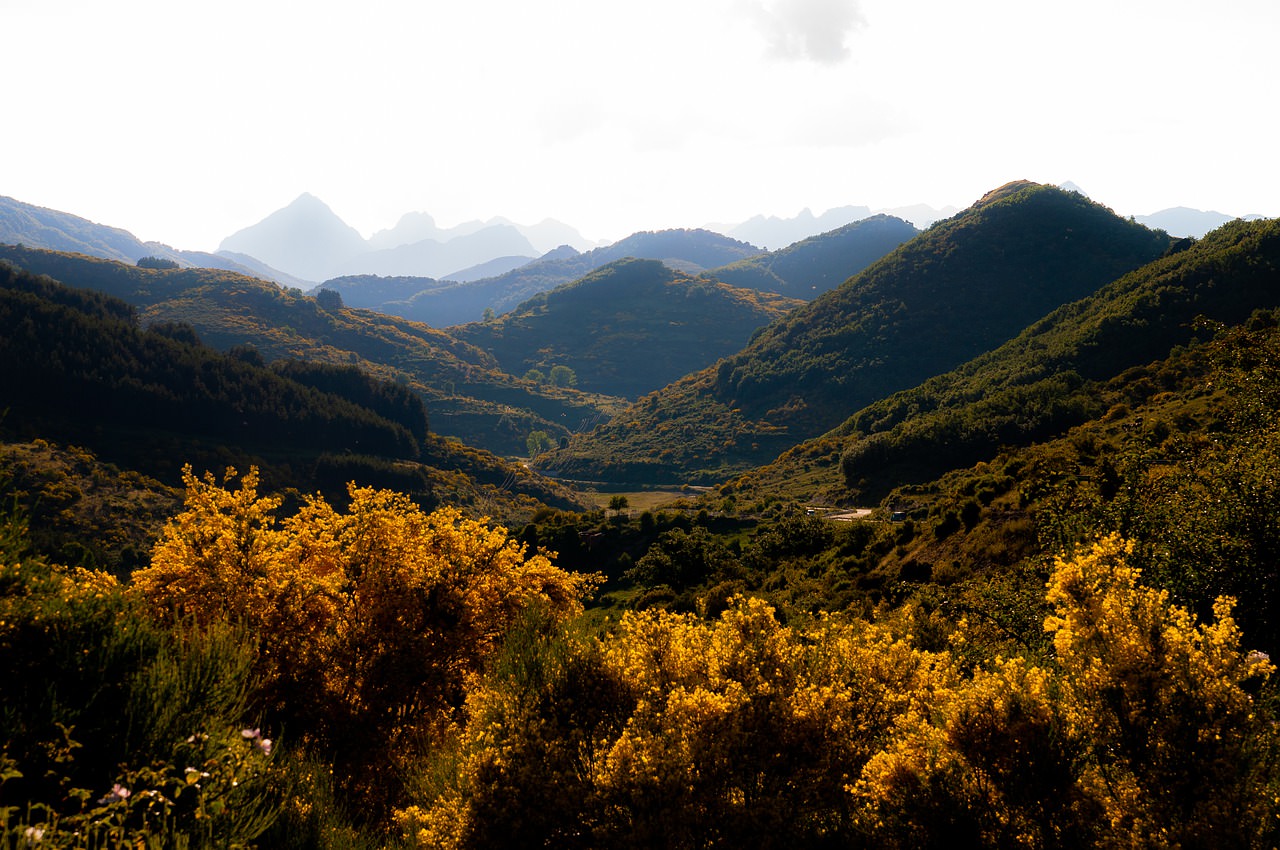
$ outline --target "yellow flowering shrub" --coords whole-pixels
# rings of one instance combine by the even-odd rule
[[[455,777],[435,799],[399,812],[398,822],[408,837],[421,847],[485,847],[504,834],[523,836],[515,843],[564,847],[757,846],[770,835],[783,845],[846,838],[854,831],[851,784],[902,711],[931,704],[938,689],[949,687],[956,677],[947,657],[918,651],[887,626],[831,618],[804,628],[784,626],[762,600],[737,598],[716,622],[653,610],[625,614],[616,634],[593,642],[579,642],[539,698],[526,689],[511,692],[501,678],[488,676],[468,698],[468,721],[458,744]]]
[[[1104,807],[1108,827],[1121,842],[1145,846],[1253,846],[1261,842],[1261,830],[1273,829],[1275,800],[1266,787],[1274,772],[1274,733],[1245,686],[1275,672],[1266,655],[1241,651],[1240,632],[1231,614],[1234,601],[1222,597],[1214,604],[1215,621],[1201,624],[1183,607],[1169,603],[1168,592],[1140,586],[1139,571],[1127,564],[1130,546],[1114,534],[1073,558],[1058,559],[1046,595],[1056,612],[1046,621],[1061,668],[1062,710],[1073,734],[1089,743],[1091,757],[1080,778],[1081,786]]]
[[[403,835],[418,847],[552,846],[569,848],[854,846],[906,848],[925,846],[1072,847],[1103,846],[1271,846],[1278,818],[1272,715],[1250,695],[1273,670],[1264,655],[1243,652],[1226,601],[1212,624],[1201,624],[1157,590],[1141,587],[1120,540],[1112,537],[1056,565],[1047,591],[1057,663],[1037,664],[1019,657],[989,657],[965,673],[949,653],[915,648],[908,628],[919,619],[908,609],[872,622],[830,617],[802,625],[784,626],[761,600],[737,598],[716,621],[652,610],[625,615],[614,633],[594,640],[549,639],[520,651],[519,674],[492,670],[469,691],[465,725],[434,766],[446,777],[396,816]]]
[[[869,761],[858,782],[851,789],[865,805],[865,825],[877,836],[877,845],[908,848],[926,845],[943,833],[956,845],[1016,847],[1089,846],[1096,807],[1075,785],[1078,762],[1075,741],[1065,734],[1055,697],[1053,673],[1019,659],[998,658],[938,697],[929,713],[913,709],[901,716],[889,744]]]
[[[525,610],[536,605],[560,622],[577,613],[597,579],[557,569],[544,553],[532,554],[508,538],[507,532],[448,508],[426,513],[404,495],[351,486],[347,510],[339,511],[318,496],[308,497],[293,515],[278,519],[281,499],[257,494],[257,472],[251,469],[233,488],[233,469],[219,482],[210,475],[199,477],[185,469],[186,509],[166,526],[149,567],[135,574],[133,585],[162,616],[243,620],[260,641],[260,673],[277,711],[338,757],[366,789],[390,784],[387,760],[411,756],[424,733],[440,729],[464,700],[466,684]]]

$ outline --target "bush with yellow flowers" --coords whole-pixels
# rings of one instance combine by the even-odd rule
[[[400,762],[413,756],[423,742],[446,731],[471,679],[525,610],[536,604],[560,622],[576,614],[596,579],[557,569],[543,553],[531,553],[510,540],[505,531],[447,508],[427,513],[402,494],[351,486],[348,507],[342,512],[318,496],[307,497],[295,514],[280,518],[281,498],[259,495],[257,472],[251,469],[234,487],[234,469],[219,481],[209,474],[199,477],[185,469],[186,508],[166,526],[149,567],[136,573],[132,584],[162,619],[194,618],[198,622],[231,619],[242,623],[258,638],[263,697],[275,718],[288,724],[299,740],[337,762],[348,788],[374,810],[396,796]]]
[[[910,611],[871,622],[832,617],[785,626],[762,601],[738,597],[716,621],[653,611],[627,614],[613,634],[593,639],[546,630],[538,640],[515,640],[468,695],[466,724],[430,761],[432,780],[419,785],[419,803],[396,811],[404,837],[420,847],[476,848],[492,846],[627,847],[959,846],[1024,847],[1098,846],[1261,847],[1275,843],[1279,811],[1275,719],[1257,693],[1274,670],[1265,655],[1245,652],[1225,599],[1212,623],[1201,623],[1162,592],[1140,586],[1121,541],[1113,536],[1056,563],[1047,591],[1054,658],[989,657],[970,670],[955,652],[927,652],[912,644]]]

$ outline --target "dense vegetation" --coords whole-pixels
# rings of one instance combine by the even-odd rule
[[[1280,274],[1280,228],[1275,221],[1239,222],[1226,225],[1195,244],[1182,243],[1165,257],[1123,277],[1082,300],[1056,310],[1001,347],[918,386],[874,402],[825,435],[802,444],[738,483],[737,493],[787,491],[802,499],[877,501],[893,486],[934,479],[948,470],[989,458],[1000,446],[1023,445],[1064,433],[1068,428],[1102,416],[1112,407],[1158,391],[1160,385],[1130,373],[1213,330],[1206,322],[1241,323],[1253,310],[1280,305],[1274,282]],[[1111,389],[1106,382],[1126,373],[1132,378]]]
[[[1169,237],[1124,220],[1079,195],[1044,186],[1012,184],[987,196],[970,210],[933,227],[849,281],[762,331],[743,351],[640,400],[605,426],[573,439],[568,449],[542,461],[544,467],[587,480],[678,481],[696,475],[713,481],[769,461],[784,450],[833,427],[865,405],[952,368],[1006,341],[1054,308],[1087,295],[1121,275],[1160,256],[1169,247]]]
[[[250,346],[267,361],[289,358],[353,365],[389,381],[402,383],[419,393],[431,407],[433,429],[440,434],[464,438],[470,444],[499,453],[520,455],[529,431],[541,428],[559,437],[617,408],[618,399],[524,381],[503,372],[490,355],[443,332],[412,322],[367,311],[322,307],[316,300],[266,282],[235,274],[204,269],[151,270],[75,255],[0,245],[0,258],[75,287],[97,290],[124,300],[137,310],[143,325],[182,323],[192,326],[204,343],[221,350]]]
[[[498,319],[451,328],[453,335],[492,354],[507,373],[522,375],[532,368],[549,375],[558,366],[570,367],[576,375],[578,387],[608,395],[633,398],[663,386],[743,347],[754,331],[785,314],[800,302],[772,294],[731,287],[713,280],[695,278],[672,270],[656,260],[627,259],[614,262],[572,283],[538,295]]]
[[[103,574],[62,569],[23,549],[17,524],[7,525],[0,578],[0,667],[8,683],[0,735],[6,742],[0,808],[9,841],[37,838],[47,846],[111,845],[329,847],[398,843],[424,847],[561,846],[581,847],[1004,846],[1268,846],[1276,838],[1278,771],[1273,666],[1220,600],[1203,619],[1142,581],[1137,547],[1113,535],[1047,565],[1050,579],[1001,613],[1039,620],[1028,642],[969,611],[918,598],[871,615],[785,616],[759,598],[731,597],[703,616],[652,609],[625,613],[616,627],[593,636],[569,625],[593,579],[564,572],[493,530],[446,510],[427,515],[393,493],[352,489],[346,511],[312,498],[286,516],[278,499],[260,495],[253,472],[241,479],[186,476],[186,507],[167,528],[150,565],[123,587]],[[804,541],[820,548],[853,533],[826,529]]]
[[[191,325],[159,323],[143,331],[131,305],[101,293],[73,289],[6,264],[0,264],[0,383],[7,405],[0,432],[10,440],[42,439],[82,445],[110,462],[174,484],[182,457],[209,466],[259,464],[273,485],[341,492],[348,480],[398,487],[431,504],[446,496],[455,504],[495,498],[515,502],[538,499],[566,506],[577,504],[571,496],[548,483],[475,450],[457,446],[429,433],[427,412],[420,397],[400,385],[379,380],[353,366],[282,360],[268,367],[255,349],[234,349],[226,355],[204,346]]]
[[[1046,315],[1002,347],[937,378],[864,406],[846,425],[787,454],[771,467],[656,511],[633,511],[622,493],[594,512],[548,508],[550,484],[433,433],[418,394],[342,363],[206,349],[192,324],[145,321],[146,309],[0,264],[6,443],[0,453],[0,846],[305,848],[1274,847],[1280,839],[1280,692],[1273,659],[1280,643],[1280,325],[1277,222],[1233,223]],[[330,420],[337,435],[386,441],[385,456],[322,452],[301,491],[276,457],[315,455]],[[1039,209],[1095,210],[1057,191],[1013,186],[984,208]],[[817,488],[844,499],[886,495],[869,515],[838,522],[805,500]],[[225,303],[275,304],[237,277]],[[200,464],[153,478],[137,471],[192,455]],[[514,533],[479,515],[497,505],[519,518]],[[1143,233],[1088,212],[1121,242]],[[133,271],[159,289],[182,270]],[[425,476],[430,492],[403,493],[406,470]]]

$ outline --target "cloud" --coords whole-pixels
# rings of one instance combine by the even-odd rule
[[[743,0],[743,4],[770,45],[771,52],[782,58],[793,60],[808,60],[823,64],[836,64],[848,58],[851,53],[846,42],[850,34],[866,24],[857,0]]]

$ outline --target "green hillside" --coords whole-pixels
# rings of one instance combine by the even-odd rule
[[[1193,244],[1185,240],[1166,256],[1116,280],[1089,297],[1057,309],[1001,347],[920,385],[869,404],[829,433],[797,446],[764,468],[748,473],[737,485],[738,492],[777,492],[780,487],[801,498],[878,500],[888,489],[907,483],[932,480],[948,470],[981,461],[1002,445],[1021,445],[1065,432],[1068,428],[1103,415],[1114,405],[1131,405],[1134,393],[1151,395],[1161,390],[1147,366],[1212,331],[1196,320],[1239,324],[1255,310],[1280,305],[1280,221],[1232,222]],[[1113,381],[1122,381],[1125,392],[1106,389]]]
[[[785,248],[710,270],[707,276],[734,286],[778,293],[808,301],[837,286],[920,233],[914,226],[900,219],[884,215],[876,215],[797,242]]]
[[[553,251],[552,256],[529,263],[504,274],[472,282],[444,285],[425,280],[421,291],[405,300],[391,301],[379,306],[379,310],[442,327],[480,320],[488,308],[499,314],[508,312],[535,295],[573,281],[609,263],[629,257],[660,260],[673,267],[690,272],[721,266],[761,253],[753,246],[710,231],[695,229],[676,229],[634,234],[611,245],[567,257]]]
[[[802,302],[769,293],[762,293],[676,272],[656,260],[627,259],[614,262],[577,281],[538,295],[495,320],[450,328],[452,335],[492,354],[506,372],[520,376],[533,369],[547,376],[555,366],[567,366],[576,374],[576,387],[608,395],[635,398],[740,349],[757,329],[778,318]]]
[[[852,279],[764,330],[742,352],[641,399],[606,425],[573,439],[569,447],[542,461],[543,468],[571,478],[648,482],[722,479],[771,460],[787,448],[825,432],[867,404],[913,386],[1001,344],[1056,307],[1075,300],[1161,255],[1170,246],[1169,236],[1126,221],[1080,195],[1045,186],[1016,182],[991,193],[964,213],[934,226]]]
[[[619,408],[619,401],[566,388],[547,387],[506,375],[492,356],[447,334],[414,322],[369,311],[322,307],[316,300],[266,282],[231,273],[204,269],[151,270],[80,256],[0,245],[0,258],[67,283],[111,294],[135,306],[144,325],[177,322],[190,324],[205,343],[221,350],[250,346],[267,360],[293,358],[356,366],[385,379],[403,384],[421,394],[430,406],[434,431],[500,454],[523,454],[528,433],[538,428],[558,437]]]
[[[86,447],[109,463],[175,484],[184,462],[202,469],[258,466],[272,486],[341,492],[349,480],[399,488],[429,503],[479,504],[497,514],[532,509],[540,500],[568,507],[579,504],[566,491],[515,466],[430,433],[422,399],[405,386],[381,380],[353,366],[280,360],[268,367],[255,349],[239,349],[225,355],[201,344],[190,325],[163,323],[143,331],[132,306],[98,292],[75,289],[0,262],[0,390],[6,405],[0,431],[8,441],[44,440]]]

